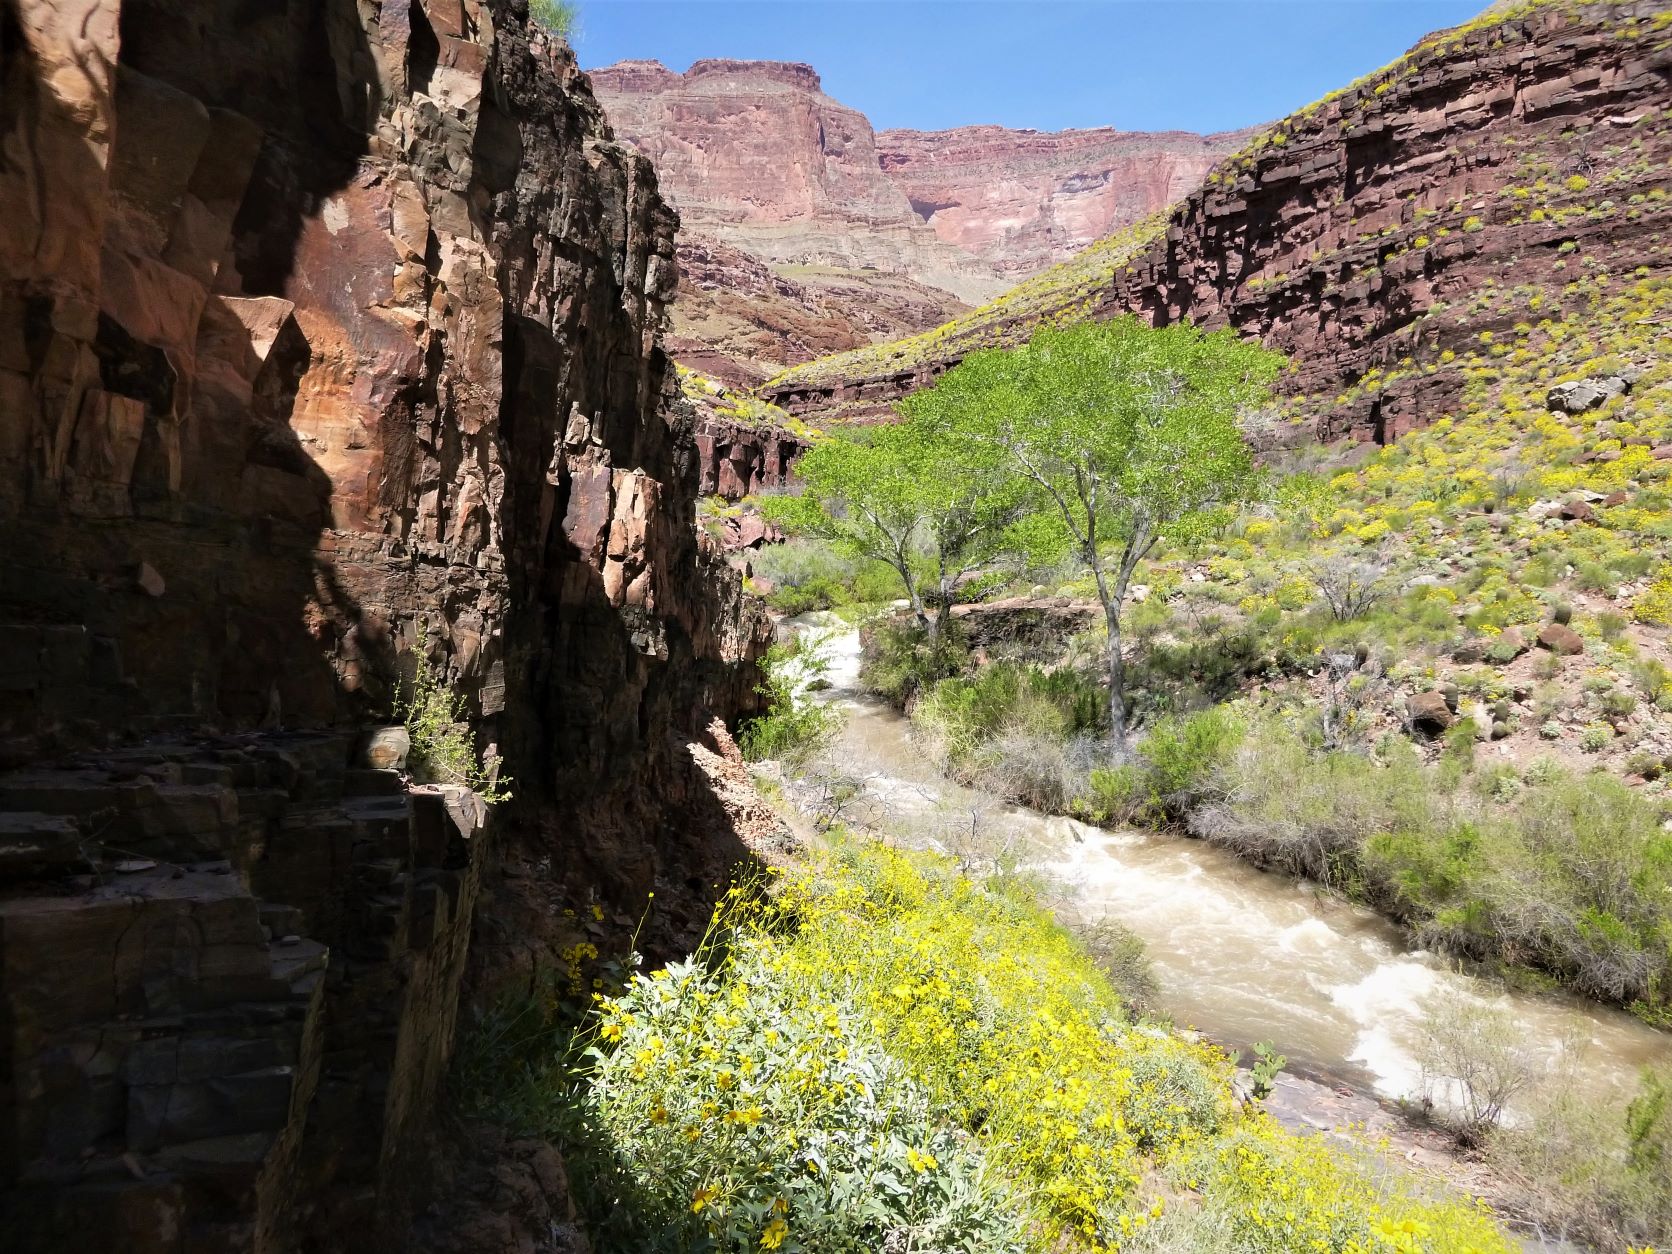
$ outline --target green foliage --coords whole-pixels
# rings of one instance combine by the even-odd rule
[[[830,663],[820,652],[821,640],[816,636],[798,636],[790,642],[771,645],[762,661],[763,680],[757,690],[767,701],[767,712],[744,724],[738,744],[748,761],[775,759],[793,765],[804,763],[826,748],[840,730],[842,718],[837,708],[811,700],[806,693],[821,683]]]
[[[860,674],[861,683],[898,709],[905,709],[922,689],[962,671],[967,657],[961,637],[956,630],[947,631],[932,639],[924,628],[916,624],[903,625],[884,621],[865,635]]]
[[[901,403],[906,422],[820,440],[805,454],[796,468],[805,486],[800,496],[766,498],[762,504],[766,516],[791,533],[826,538],[847,554],[888,564],[897,572],[920,622],[933,635],[943,631],[962,576],[1008,546],[1008,529],[1021,513],[1024,498],[990,450],[953,438],[932,420],[934,393],[921,393]]]
[[[1256,1060],[1251,1072],[1253,1097],[1260,1100],[1269,1097],[1274,1090],[1275,1081],[1289,1060],[1269,1042],[1257,1042],[1253,1047]]]
[[[1033,492],[1038,506],[1020,537],[1034,558],[1068,552],[1088,567],[1111,627],[1108,670],[1111,735],[1123,743],[1126,724],[1124,668],[1120,651],[1120,612],[1136,567],[1161,539],[1185,542],[1223,524],[1226,509],[1251,497],[1258,479],[1238,425],[1239,415],[1265,400],[1282,358],[1225,331],[1205,333],[1185,323],[1157,329],[1125,315],[1110,321],[1038,330],[1022,349],[973,353],[928,391],[922,410],[953,443],[998,450],[1005,468]]]
[[[892,601],[905,593],[897,572],[888,564],[838,552],[830,542],[818,539],[793,538],[783,543],[765,546],[750,559],[754,576],[772,581],[773,589],[767,598],[768,603],[785,615],[794,616],[811,611],[837,609],[850,605]]]
[[[1203,1208],[1239,1236],[1239,1249],[1303,1250],[1317,1234],[1334,1233],[1337,1248],[1374,1249],[1383,1230],[1418,1234],[1397,1249],[1499,1254],[1511,1247],[1473,1206],[1425,1199],[1389,1168],[1366,1165],[1321,1138],[1293,1136],[1261,1112],[1232,1102],[1228,1061],[1217,1051],[1132,1021],[1092,955],[1024,895],[961,878],[947,860],[838,842],[828,857],[789,878],[768,902],[734,893],[718,911],[711,941],[699,957],[634,979],[622,996],[605,1001],[582,1068],[538,1087],[551,1098],[528,1108],[536,1129],[558,1133],[600,1251],[700,1249],[830,1251],[911,1248],[964,1251],[1123,1249]],[[1286,1209],[1290,1235],[1275,1244],[1248,1243]]]
[[[579,32],[579,6],[571,0],[529,0],[530,20],[547,32],[567,40],[573,40]]]
[[[465,699],[446,686],[443,678],[423,653],[414,653],[414,675],[404,698],[397,700],[395,715],[405,724],[411,743],[409,762],[414,775],[424,781],[460,785],[475,790],[488,804],[498,804],[511,799],[511,778],[500,776],[500,758],[496,752],[479,755],[471,731]]]
[[[1197,799],[1213,777],[1230,759],[1245,733],[1245,725],[1232,709],[1225,707],[1214,707],[1187,715],[1163,718],[1145,735],[1140,751],[1150,767],[1152,789],[1172,809],[1179,809]]]
[[[633,1199],[597,1227],[593,1244],[603,1250],[830,1251],[860,1254],[899,1239],[927,1249],[1009,1251],[1023,1247],[1015,1200],[985,1166],[983,1155],[934,1110],[926,1090],[886,1051],[855,1006],[794,981],[787,948],[764,933],[741,937],[716,966],[717,954],[675,964],[634,981],[610,1006],[598,1044],[588,1055],[587,1114],[609,1156],[593,1155],[582,1167],[612,1169],[614,1191]]]
[[[1425,940],[1465,953],[1538,967],[1591,996],[1652,1012],[1672,993],[1672,838],[1655,803],[1607,775],[1570,776],[1547,764],[1528,772],[1527,785],[1496,799],[1490,786],[1476,793],[1450,786],[1445,771],[1424,767],[1408,744],[1389,740],[1375,756],[1349,752],[1318,753],[1277,720],[1254,723],[1220,775],[1217,798],[1190,815],[1191,830],[1260,862],[1350,890],[1415,923]]]
[[[1664,1245],[1672,1227],[1672,1190],[1667,1190],[1667,1163],[1672,1160],[1672,1070],[1645,1068],[1635,1099],[1599,1099],[1593,1087],[1580,1083],[1584,1061],[1580,1057],[1517,1105],[1522,1119],[1491,1134],[1485,1149],[1490,1162],[1527,1185],[1525,1193],[1535,1217],[1550,1236],[1606,1250],[1643,1250]]]

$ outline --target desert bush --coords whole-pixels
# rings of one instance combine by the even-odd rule
[[[1510,1008],[1479,1000],[1467,992],[1449,988],[1434,998],[1424,1012],[1416,1053],[1422,1072],[1423,1098],[1465,1145],[1478,1145],[1499,1122],[1509,1102],[1534,1080],[1537,1062],[1524,1043],[1524,1036]]]
[[[1387,570],[1383,564],[1338,554],[1312,562],[1310,571],[1317,590],[1337,622],[1343,622],[1362,617],[1375,607],[1388,593]]]
[[[898,709],[905,709],[924,688],[960,672],[966,663],[967,655],[955,622],[937,640],[931,641],[927,631],[915,623],[885,622],[868,631],[864,636],[860,675],[861,683]]]
[[[1150,788],[1164,810],[1178,815],[1195,805],[1238,746],[1245,731],[1243,722],[1230,708],[1218,706],[1181,716],[1160,719],[1143,739],[1139,750],[1150,769]]]
[[[770,647],[762,662],[762,681],[757,690],[766,700],[767,712],[743,724],[738,746],[749,761],[776,759],[793,766],[804,764],[826,747],[840,730],[842,719],[837,708],[811,700],[807,692],[819,682],[829,663],[820,653],[820,639],[816,636],[802,636]]]
[[[479,754],[470,725],[465,698],[447,686],[442,676],[423,653],[414,653],[414,674],[404,694],[396,701],[395,716],[405,724],[410,740],[409,766],[415,777],[430,782],[461,785],[471,789],[492,805],[511,799],[511,778],[500,776],[500,756],[492,749]]]
[[[1575,1055],[1522,1103],[1524,1118],[1493,1133],[1485,1144],[1488,1160],[1503,1174],[1521,1185],[1521,1204],[1550,1236],[1614,1252],[1664,1246],[1672,1236],[1672,1191],[1665,1187],[1672,1146],[1672,1112],[1667,1102],[1672,1076],[1665,1067],[1643,1071],[1635,1098],[1608,1100],[1581,1083],[1585,1061],[1583,1055]]]

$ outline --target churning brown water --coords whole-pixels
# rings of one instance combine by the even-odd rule
[[[843,708],[847,720],[834,754],[842,769],[864,781],[864,799],[892,829],[950,850],[1007,848],[1018,861],[1046,874],[1058,913],[1122,923],[1143,939],[1162,986],[1157,1009],[1229,1046],[1271,1040],[1296,1069],[1366,1087],[1389,1099],[1414,1095],[1420,1086],[1416,1050],[1424,1007],[1444,989],[1509,1006],[1530,1050],[1552,1065],[1566,1046],[1584,1050],[1580,1079],[1599,1094],[1631,1092],[1642,1064],[1672,1059],[1672,1039],[1625,1014],[1571,997],[1505,993],[1437,955],[1413,948],[1399,930],[1370,911],[1322,894],[1306,883],[1262,872],[1205,842],[1133,830],[1112,832],[1007,804],[943,779],[912,739],[909,720],[860,691],[858,633],[838,625],[821,647],[830,664],[821,698]],[[791,626],[818,626],[820,616],[807,616]]]

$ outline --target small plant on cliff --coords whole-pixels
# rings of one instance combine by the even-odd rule
[[[407,696],[397,702],[396,715],[405,725],[411,741],[410,762],[416,777],[431,782],[461,785],[470,788],[491,805],[506,801],[512,796],[509,777],[500,777],[500,756],[490,749],[485,756],[478,753],[471,735],[464,698],[447,687],[424,653],[415,653],[416,667]]]
[[[579,7],[571,0],[530,0],[529,10],[531,21],[543,30],[566,40],[573,40],[579,29]]]

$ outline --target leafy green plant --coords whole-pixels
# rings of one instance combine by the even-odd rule
[[[766,699],[767,711],[743,725],[738,745],[748,761],[781,760],[792,766],[806,763],[829,745],[841,728],[842,716],[837,708],[814,701],[806,694],[822,681],[830,665],[821,648],[828,637],[815,633],[770,646],[762,662],[762,681],[756,691]]]
[[[1265,1100],[1274,1090],[1275,1081],[1289,1060],[1269,1042],[1256,1042],[1252,1048],[1256,1059],[1251,1071],[1252,1094],[1258,1100]]]
[[[414,775],[427,782],[454,784],[470,788],[491,805],[510,800],[512,779],[500,775],[500,756],[494,751],[479,755],[469,726],[466,699],[451,690],[423,652],[414,652],[415,671],[404,696],[397,699],[395,714],[405,724],[411,743],[409,761]]]

